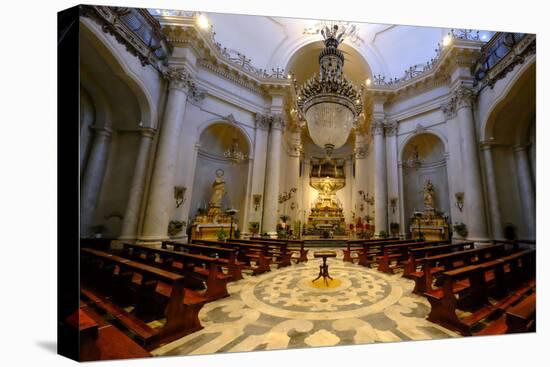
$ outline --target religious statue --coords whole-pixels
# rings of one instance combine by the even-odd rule
[[[220,208],[223,195],[225,194],[225,182],[222,178],[225,172],[221,169],[216,170],[216,178],[212,185],[213,190],[209,204],[210,207]]]
[[[322,190],[324,195],[329,196],[331,196],[335,188],[335,186],[334,184],[327,176],[321,185]]]
[[[424,203],[425,209],[426,211],[433,210],[434,208],[434,194],[435,192],[434,187],[430,180],[428,179],[424,185],[424,190],[423,188],[424,196]]]

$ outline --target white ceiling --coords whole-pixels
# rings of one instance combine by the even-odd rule
[[[302,48],[309,44],[318,42],[322,39],[321,35],[303,35],[304,28],[313,26],[319,21],[301,19],[209,13],[205,13],[211,23],[216,34],[216,39],[222,46],[238,51],[251,59],[254,66],[268,69],[280,67],[287,68],[292,56]],[[359,23],[355,23],[359,29],[357,34],[361,39],[354,42],[345,39],[344,44],[356,51],[356,55],[363,56],[372,74],[381,74],[387,77],[399,77],[412,65],[425,63],[435,56],[435,49],[437,45],[450,30],[445,28],[420,27]],[[350,65],[356,62],[350,54],[349,61]],[[311,62],[317,64],[316,56]]]

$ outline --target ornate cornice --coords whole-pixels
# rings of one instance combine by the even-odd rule
[[[160,30],[160,24],[149,13],[146,9],[142,9],[122,7],[80,5],[80,12],[81,16],[89,18],[101,26],[101,29],[106,33],[113,35],[118,42],[126,47],[127,51],[138,58],[144,66],[149,65],[162,72],[167,63],[168,53],[171,51],[164,35]]]
[[[490,85],[492,89],[497,81],[506,77],[506,75],[514,69],[516,65],[521,64],[531,55],[536,54],[536,35],[532,34],[512,33],[496,33],[494,37],[483,47],[481,56],[475,67],[475,72],[476,80],[480,89]]]
[[[445,120],[449,120],[453,119],[456,115],[456,108],[455,103],[451,100],[450,100],[442,105],[441,104],[441,109],[445,117]]]

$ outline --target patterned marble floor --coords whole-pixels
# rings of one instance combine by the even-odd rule
[[[204,329],[156,349],[152,352],[154,356],[169,355],[187,355],[310,347],[344,345],[412,340],[438,339],[458,336],[452,332],[425,319],[429,311],[429,304],[425,298],[411,293],[415,283],[398,275],[386,275],[375,270],[342,261],[342,251],[337,249],[338,258],[328,260],[330,276],[340,281],[336,287],[322,289],[312,286],[311,282],[319,273],[320,259],[313,259],[311,255],[315,249],[310,249],[310,259],[307,263],[294,265],[257,276],[247,276],[242,280],[228,284],[230,297],[206,304],[199,315]]]

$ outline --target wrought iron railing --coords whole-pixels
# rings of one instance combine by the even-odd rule
[[[526,35],[525,33],[510,33],[498,32],[482,47],[480,59],[475,67],[475,79],[479,82],[485,79],[489,71],[511,52],[514,48]]]

